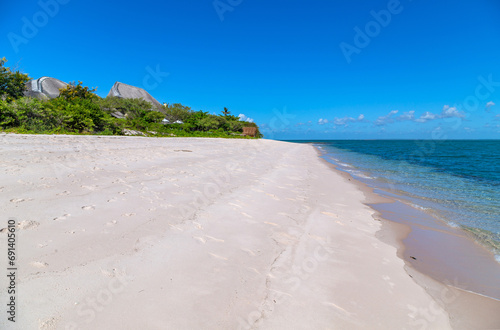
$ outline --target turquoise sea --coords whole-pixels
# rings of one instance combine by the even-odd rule
[[[313,144],[322,152],[325,159],[334,164],[341,170],[348,172],[358,179],[390,196],[395,197],[440,219],[455,227],[460,227],[468,232],[477,240],[492,250],[500,263],[500,140],[365,140],[330,140],[326,141],[306,141]]]

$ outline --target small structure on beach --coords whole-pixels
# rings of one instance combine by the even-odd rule
[[[256,137],[257,132],[257,128],[255,127],[243,127],[243,135],[248,136]]]
[[[24,95],[28,97],[33,97],[39,99],[50,99],[58,97],[60,94],[60,89],[65,87],[69,84],[55,78],[47,77],[42,77],[36,80],[32,80],[26,83],[27,90],[25,91]]]
[[[154,98],[145,90],[141,88],[129,85],[119,82],[115,82],[115,83],[108,94],[108,96],[113,96],[121,98],[129,98],[127,99],[136,98],[140,98],[146,101],[151,103],[157,109],[161,109],[162,107],[161,103]]]

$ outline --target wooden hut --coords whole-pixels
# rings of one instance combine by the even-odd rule
[[[243,135],[248,136],[256,137],[257,132],[257,128],[255,127],[243,127]]]

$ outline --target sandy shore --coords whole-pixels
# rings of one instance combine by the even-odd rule
[[[5,310],[0,319],[0,328],[31,329],[396,329],[450,329],[450,315],[407,271],[394,246],[377,238],[381,223],[373,219],[374,211],[363,203],[365,197],[362,191],[319,159],[312,146],[264,140],[166,139],[119,137],[0,135],[2,168],[0,172],[1,228],[6,228],[9,217],[17,221],[17,311],[15,328],[7,319]],[[6,270],[7,235],[5,231],[0,234],[3,254],[1,265]],[[1,306],[6,306],[8,297],[2,288]],[[8,286],[6,277],[2,275],[1,288]]]

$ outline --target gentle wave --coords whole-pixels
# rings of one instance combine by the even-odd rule
[[[387,141],[322,141],[321,145],[324,158],[333,163],[340,169],[362,179],[375,188],[395,192],[415,207],[433,215],[455,227],[467,227],[473,230],[488,230],[487,239],[482,232],[479,236],[475,233],[474,238],[500,255],[500,141],[446,141],[438,143],[431,141]],[[425,144],[434,144],[432,149],[421,157],[415,157]]]

